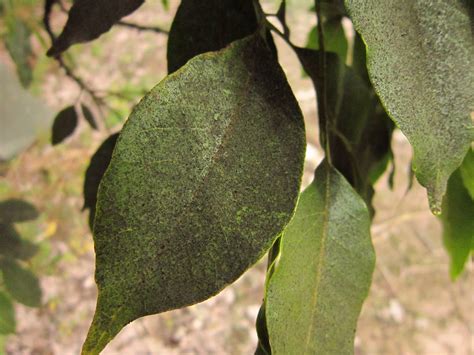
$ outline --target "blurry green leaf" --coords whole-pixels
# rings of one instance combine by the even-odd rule
[[[38,99],[34,97],[26,90],[21,86],[16,76],[5,66],[0,63],[0,147],[0,160],[6,160],[10,159],[16,154],[28,147],[42,130],[49,127],[52,115],[49,109]]]
[[[445,246],[451,258],[450,274],[454,280],[462,273],[465,264],[469,257],[470,252],[474,249],[474,199],[470,196],[468,191],[464,185],[460,170],[464,167],[472,163],[472,150],[465,159],[461,168],[455,171],[452,175],[449,180],[446,194],[443,200],[441,220],[443,225],[443,238]]]
[[[15,312],[12,302],[9,296],[2,292],[0,292],[0,334],[3,335],[10,334],[14,333],[16,329]]]
[[[111,162],[100,184],[94,230],[96,257],[96,279],[99,291],[96,313],[83,349],[83,354],[97,354],[128,323],[139,317],[178,308],[206,300],[234,281],[263,255],[291,217],[298,195],[304,159],[305,143],[304,122],[299,108],[282,70],[271,51],[259,36],[254,35],[234,43],[221,51],[197,56],[176,73],[167,77],[137,104],[118,138]]]
[[[108,167],[112,157],[112,153],[114,149],[119,133],[115,133],[107,138],[101,145],[91,158],[90,163],[86,171],[84,183],[84,209],[89,209],[89,226],[92,231],[94,222],[97,199],[97,194],[100,183],[105,172]]]
[[[31,242],[26,240],[22,240],[13,225],[9,224],[4,224],[0,223],[0,255],[14,258],[22,260],[28,260],[32,258],[38,251],[38,246]]]
[[[474,148],[471,148],[468,152],[463,162],[463,163],[460,167],[460,172],[464,186],[467,190],[474,201]]]
[[[24,87],[28,87],[32,83],[33,75],[29,60],[32,54],[30,39],[31,32],[26,24],[20,19],[14,16],[8,16],[6,20],[7,31],[4,37],[5,45],[11,57],[15,63],[20,81]]]
[[[414,150],[414,168],[419,182],[427,188],[432,211],[438,214],[449,176],[460,165],[473,138],[472,122],[469,117],[474,101],[474,72],[473,68],[474,48],[469,17],[466,9],[462,7],[459,0],[405,0],[393,2],[387,2],[375,0],[346,0],[346,5],[356,28],[361,34],[368,48],[368,67],[372,82],[385,107],[412,145]]]
[[[169,35],[167,55],[168,65],[168,72],[172,73],[181,67],[190,59],[199,54],[211,51],[215,51],[223,48],[232,42],[254,33],[257,28],[257,21],[253,4],[253,0],[210,0],[206,1],[196,0],[182,0],[172,24]]]
[[[266,316],[272,354],[353,354],[353,344],[358,317],[364,300],[367,297],[375,264],[375,256],[370,236],[370,217],[364,202],[348,183],[342,175],[324,161],[316,171],[314,181],[302,194],[299,200],[295,215],[283,233],[281,241],[281,253],[274,272],[269,281],[266,293]]]
[[[339,20],[334,20],[324,25],[324,42],[326,51],[335,53],[339,55],[343,62],[346,60],[348,47],[347,39],[344,32],[341,21]],[[317,27],[313,27],[308,35],[306,47],[312,49],[319,49],[319,40],[317,32]]]
[[[23,268],[14,260],[6,258],[0,261],[0,267],[3,273],[3,279],[7,290],[12,297],[17,301],[29,307],[39,307],[41,304],[41,291],[38,279],[31,271]]]
[[[74,44],[86,42],[96,39],[102,34],[106,32],[118,21],[123,17],[133,12],[143,4],[144,0],[76,0],[70,10],[67,22],[61,34],[54,42],[52,46],[48,51],[47,56],[57,56]]]
[[[165,10],[169,10],[169,0],[161,0],[161,2]]]
[[[78,118],[76,110],[73,106],[69,106],[58,113],[54,120],[52,131],[52,136],[51,140],[53,145],[56,145],[62,142],[74,132],[77,126],[78,122]]]
[[[84,115],[84,118],[91,128],[95,129],[96,131],[98,128],[97,124],[94,117],[94,116],[91,111],[86,105],[82,104],[81,106],[83,115]]]
[[[0,223],[15,223],[28,221],[36,219],[38,216],[38,212],[34,206],[28,202],[23,200],[17,199],[9,199],[0,202]]]

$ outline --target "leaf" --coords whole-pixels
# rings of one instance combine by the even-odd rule
[[[286,0],[282,0],[279,8],[276,14],[276,16],[281,24],[283,28],[283,34],[288,37],[290,36],[290,29],[287,24],[286,19]]]
[[[30,42],[30,38],[31,32],[25,22],[13,15],[11,16],[7,16],[6,21],[6,33],[4,36],[5,45],[11,57],[15,63],[19,79],[23,87],[27,88],[31,83],[33,79],[33,75],[31,66],[29,60],[32,55],[32,50]]]
[[[346,354],[353,353],[353,344],[358,317],[364,300],[368,293],[375,264],[375,256],[370,236],[370,219],[368,211],[363,201],[339,172],[332,168],[324,161],[316,171],[314,181],[302,194],[299,200],[295,215],[283,233],[281,243],[281,253],[266,291],[266,316],[272,354]]]
[[[115,133],[107,138],[93,155],[85,174],[84,187],[84,209],[89,209],[89,226],[92,231],[94,222],[97,199],[98,188],[104,174],[110,163],[112,155],[119,133]]]
[[[21,238],[16,230],[13,225],[9,224],[4,224],[0,223],[0,255],[14,258],[22,260],[29,260],[38,252],[39,248],[37,245],[29,241],[21,239]]]
[[[89,125],[89,126],[95,130],[99,129],[95,120],[94,116],[89,108],[83,104],[82,103],[81,107],[84,118]]]
[[[38,212],[34,206],[28,202],[23,200],[17,199],[8,199],[0,202],[0,223],[13,223],[24,222],[36,219],[38,216]]]
[[[181,67],[190,59],[199,54],[224,48],[232,42],[254,33],[257,28],[257,21],[253,4],[253,0],[210,0],[206,1],[196,0],[182,0],[172,24],[169,35],[167,52],[168,72],[172,73]]]
[[[463,183],[462,174],[462,169],[472,163],[473,154],[472,149],[465,159],[460,168],[453,173],[449,180],[446,194],[443,200],[441,220],[443,225],[443,238],[444,244],[451,258],[450,272],[452,279],[456,279],[462,272],[472,250],[474,250],[474,198],[472,198]]]
[[[118,138],[111,162],[100,184],[94,230],[96,257],[96,279],[99,291],[96,313],[83,349],[83,354],[97,354],[128,323],[139,317],[186,306],[206,300],[234,281],[263,255],[290,219],[297,199],[304,160],[305,142],[304,124],[301,112],[282,71],[271,51],[257,34],[231,44],[222,51],[201,55],[189,61],[182,69],[166,78],[137,105]]]
[[[372,0],[346,0],[346,5],[356,28],[362,36],[368,48],[367,61],[370,76],[376,90],[389,114],[409,140],[414,150],[414,166],[419,182],[427,188],[432,211],[436,214],[440,212],[441,202],[446,189],[447,181],[452,172],[459,167],[473,138],[473,126],[469,116],[474,104],[474,73],[473,69],[474,47],[467,10],[462,7],[459,0],[406,0],[394,2],[388,2]]]
[[[474,148],[471,148],[468,152],[462,164],[459,169],[460,169],[460,173],[464,186],[467,190],[474,201]]]
[[[11,259],[2,259],[0,262],[0,267],[3,273],[3,279],[7,290],[12,297],[17,301],[29,307],[39,307],[41,304],[41,294],[42,294],[37,277],[30,271],[21,267],[17,262]]]
[[[54,42],[52,46],[46,54],[51,57],[59,55],[66,50],[72,45],[87,42],[96,39],[102,34],[110,30],[111,27],[123,17],[132,13],[143,4],[144,0],[76,0],[70,10],[67,22],[61,34]]]
[[[73,134],[77,126],[78,122],[78,118],[76,110],[73,106],[69,106],[58,113],[54,120],[52,131],[52,145],[56,145],[63,142],[66,138]]]
[[[169,10],[169,0],[161,0],[162,6],[163,6],[165,10]]]
[[[11,334],[15,333],[16,328],[15,311],[12,303],[10,298],[4,293],[0,291],[0,334],[4,335]]]

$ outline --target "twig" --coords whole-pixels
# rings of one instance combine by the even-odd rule
[[[168,35],[169,33],[168,31],[158,27],[154,26],[141,25],[139,24],[131,23],[123,21],[120,21],[116,23],[116,25],[129,28],[135,29],[141,31],[149,31],[162,34]]]

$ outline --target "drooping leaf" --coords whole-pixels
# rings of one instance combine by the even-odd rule
[[[370,219],[368,211],[363,201],[341,174],[324,161],[316,170],[314,182],[301,194],[295,214],[282,236],[280,256],[266,290],[266,316],[272,354],[349,354],[353,352],[353,344],[357,320],[364,300],[368,293],[375,261],[375,256],[370,236]]]
[[[0,268],[3,273],[3,279],[7,290],[12,297],[17,301],[29,307],[39,307],[41,304],[41,297],[42,293],[40,287],[37,277],[30,271],[19,265],[19,263],[12,259],[5,258],[0,261]]]
[[[6,224],[0,223],[0,255],[18,259],[23,260],[29,260],[37,253],[39,249],[37,245],[27,240],[23,240],[17,232],[14,226],[10,224]]]
[[[89,108],[86,105],[82,104],[81,107],[84,118],[89,125],[89,126],[95,130],[99,129],[98,128],[96,121],[93,114]]]
[[[234,281],[264,254],[289,220],[297,199],[304,158],[305,138],[302,115],[281,68],[266,44],[257,34],[233,43],[222,51],[201,55],[191,60],[178,72],[167,77],[138,104],[120,134],[109,166],[100,184],[94,230],[96,257],[96,279],[99,291],[96,313],[83,349],[84,354],[97,353],[128,323],[139,317],[169,310],[200,302],[215,294]]]
[[[469,16],[459,0],[407,0],[392,2],[372,0],[346,0],[346,5],[356,28],[361,34],[368,48],[368,66],[370,76],[376,90],[389,114],[407,137],[414,149],[414,166],[418,180],[428,191],[431,209],[435,213],[439,213],[448,178],[460,165],[473,138],[473,128],[469,116],[474,104],[474,43],[471,32]]]
[[[89,225],[92,231],[94,222],[97,199],[98,188],[103,176],[111,161],[112,155],[119,133],[115,133],[107,138],[101,145],[92,157],[89,166],[86,170],[84,184],[84,209],[89,209]]]
[[[444,244],[451,258],[450,273],[452,278],[455,279],[462,273],[465,264],[474,248],[474,198],[471,197],[467,189],[463,183],[462,172],[463,167],[467,166],[472,163],[473,153],[470,151],[460,168],[453,173],[449,180],[446,194],[443,200],[441,220],[443,225],[443,236]]]
[[[133,12],[143,4],[144,0],[76,0],[70,10],[67,22],[61,34],[54,42],[52,46],[47,53],[48,56],[57,56],[74,44],[86,42],[96,39],[102,34],[106,32],[117,22],[123,17]]]
[[[38,216],[38,211],[33,205],[26,201],[18,199],[9,199],[0,202],[0,223],[4,224],[24,222],[36,219]]]
[[[0,292],[0,334],[4,335],[9,334],[15,333],[16,328],[15,311],[11,300],[9,296],[2,292]]]
[[[460,172],[464,186],[467,190],[472,199],[474,200],[474,148],[471,148],[468,152],[464,160],[462,165],[460,167]]]
[[[64,141],[68,137],[73,134],[77,126],[78,122],[78,118],[76,110],[73,106],[69,106],[58,113],[54,120],[52,128],[52,135],[51,142],[52,140],[52,145],[56,145]]]
[[[199,54],[211,51],[215,51],[223,48],[232,42],[254,33],[258,29],[253,0],[210,0],[206,1],[196,0],[182,0],[172,24],[169,34],[167,56],[168,64],[168,72],[172,73],[181,67],[190,59]]]
[[[31,31],[30,30],[23,20],[15,16],[7,16],[6,22],[7,30],[4,37],[5,45],[11,57],[15,63],[19,79],[22,85],[26,88],[31,84],[33,77],[32,69],[29,60],[32,54],[32,50],[30,40]]]

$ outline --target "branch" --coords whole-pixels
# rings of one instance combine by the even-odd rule
[[[120,21],[116,23],[116,25],[129,28],[135,29],[141,31],[149,31],[162,34],[168,35],[169,33],[168,31],[155,26],[149,26],[132,23],[131,23],[124,21]]]

